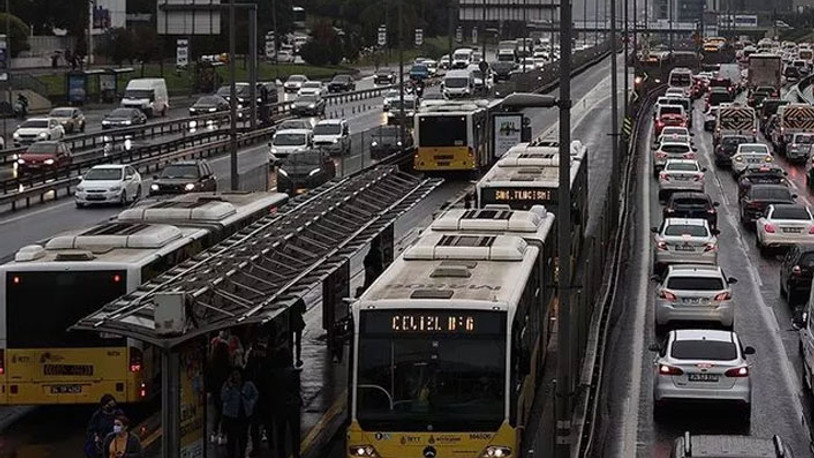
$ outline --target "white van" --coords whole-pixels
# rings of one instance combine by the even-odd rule
[[[286,157],[291,154],[308,149],[313,147],[313,131],[306,129],[287,129],[283,130],[278,130],[274,135],[270,144],[269,156],[270,162],[274,163],[274,159],[278,159]]]
[[[469,48],[459,48],[453,53],[452,62],[452,69],[465,69],[472,61],[474,51]]]
[[[142,78],[130,80],[127,85],[120,106],[124,108],[136,108],[141,110],[148,116],[166,116],[169,109],[169,101],[166,83],[163,78]]]
[[[448,98],[461,98],[473,95],[475,87],[475,82],[471,72],[467,70],[449,70],[446,74],[442,83],[442,93]]]

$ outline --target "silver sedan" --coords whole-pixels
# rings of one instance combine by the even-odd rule
[[[664,169],[659,174],[659,192],[658,196],[660,200],[664,199],[668,193],[675,191],[691,191],[704,192],[704,179],[706,168],[701,167],[696,160],[679,159],[671,159],[666,162]]]
[[[771,248],[789,246],[799,243],[814,243],[814,217],[808,208],[799,204],[773,204],[768,206],[765,216],[760,217],[756,223],[756,244],[763,255]]]
[[[734,322],[735,302],[733,302],[731,285],[737,283],[737,279],[725,275],[721,267],[711,265],[683,264],[669,266],[663,279],[654,275],[654,280],[659,281],[655,293],[655,318],[657,333],[661,334],[662,328],[670,323],[680,321],[703,322],[714,322],[731,329]]]
[[[654,247],[654,271],[659,272],[663,266],[674,264],[710,264],[717,265],[718,255],[718,247],[717,230],[711,230],[706,219],[686,218],[665,218],[660,227],[652,227]]]
[[[745,357],[755,353],[754,347],[743,347],[737,334],[731,331],[713,330],[676,330],[669,333],[666,343],[662,346],[657,344],[651,345],[650,350],[659,353],[654,362],[654,413],[659,414],[663,411],[667,403],[693,401],[727,402],[735,405],[741,411],[739,416],[747,425],[750,421],[752,400],[751,368]]]

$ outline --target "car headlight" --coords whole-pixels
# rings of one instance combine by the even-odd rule
[[[54,159],[46,159],[44,162],[45,165],[53,165],[55,163]]]
[[[378,143],[377,141],[373,141],[372,143],[371,141],[371,146],[374,147],[375,147],[379,144]]]
[[[110,125],[110,121],[106,120],[102,120],[101,124],[104,125]]]
[[[158,191],[160,188],[158,184],[152,184],[150,188],[154,191]]]
[[[209,108],[208,111],[211,112],[216,112],[217,109],[213,107],[211,108]]]
[[[19,133],[18,132],[14,132],[13,134],[13,138],[15,139],[19,139],[20,137]]]
[[[189,183],[184,186],[185,191],[191,191],[195,189],[196,185],[193,183]]]
[[[309,104],[308,107],[309,108],[313,109],[314,107],[315,109],[315,104],[311,103],[313,104]]]
[[[24,159],[20,158],[17,161],[18,164],[24,164],[27,162]]]
[[[319,173],[321,169],[319,168],[315,168],[317,169],[314,169],[309,172],[309,176],[313,176]]]
[[[402,146],[402,142],[401,141],[397,141],[397,146]]]
[[[272,154],[276,154],[278,152],[278,148],[274,146],[271,147],[271,152]]]
[[[283,169],[282,168],[278,169],[278,174],[282,175],[283,176],[288,177],[288,173]]]
[[[48,133],[46,132],[41,132],[39,135],[40,138],[46,138],[48,135]]]
[[[375,449],[372,445],[355,445],[349,447],[348,451],[350,456],[356,458],[378,458],[379,456]]]
[[[130,120],[126,120],[122,123],[125,125],[131,125],[132,123],[132,121]]]
[[[333,145],[334,144],[338,143],[339,139],[338,138],[334,138],[332,141]]]
[[[119,191],[121,190],[121,186],[114,186],[110,188],[109,187],[109,191],[115,192],[113,191]]]
[[[236,108],[239,110],[243,109],[243,105],[239,103],[238,103]]]
[[[486,448],[481,456],[483,458],[493,458],[506,457],[511,455],[511,447],[489,445],[491,446],[486,447]]]
[[[189,122],[189,127],[193,129],[197,127],[197,121],[193,120]]]

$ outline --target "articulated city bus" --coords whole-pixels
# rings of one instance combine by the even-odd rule
[[[347,435],[348,457],[400,458],[434,456],[478,457],[518,455],[539,382],[551,310],[554,304],[552,251],[554,215],[538,208],[533,211],[505,211],[447,215],[436,222],[449,220],[427,232],[383,273],[352,307],[355,333],[352,342],[351,388],[349,401],[351,422]]]
[[[113,394],[119,402],[139,402],[156,393],[158,368],[151,348],[131,339],[85,331],[66,331],[77,321],[197,253],[213,245],[232,233],[273,211],[288,200],[286,195],[277,193],[191,194],[126,210],[115,219],[93,227],[56,236],[43,243],[24,247],[17,252],[14,260],[0,267],[0,405],[96,403],[106,393]]]
[[[414,169],[418,171],[430,172],[477,171],[491,162],[490,148],[489,117],[486,105],[472,101],[451,102],[445,104],[425,107],[415,115],[414,128],[416,151],[414,158]]]

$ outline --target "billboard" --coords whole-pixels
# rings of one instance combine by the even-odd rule
[[[97,0],[89,2],[90,14],[92,18],[92,33],[95,35],[101,35],[111,28],[123,28],[126,24],[126,0]]]
[[[221,31],[221,20],[220,9],[221,0],[157,0],[157,11],[156,22],[158,34],[167,35],[219,35]],[[194,11],[190,8],[194,6],[199,7]]]

